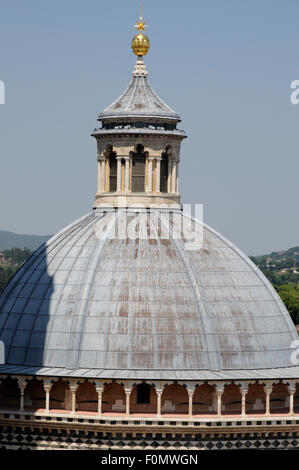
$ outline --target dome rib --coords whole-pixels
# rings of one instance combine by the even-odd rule
[[[87,312],[86,311],[87,304],[89,300],[92,283],[95,276],[98,271],[100,261],[110,236],[117,223],[118,215],[113,214],[109,222],[105,221],[105,215],[96,222],[98,224],[106,223],[106,227],[108,225],[106,237],[100,244],[96,244],[93,252],[88,264],[84,281],[82,281],[82,288],[80,289],[83,293],[77,315],[74,319],[75,327],[75,331],[72,329],[70,336],[67,360],[67,368],[72,369],[79,368],[81,347],[82,341],[82,336],[85,329],[84,326]]]
[[[77,256],[72,259],[72,265],[66,278],[65,277],[64,287],[66,287],[68,283],[73,269],[82,252],[85,247],[87,242],[91,240],[93,236],[93,231],[92,233],[90,229],[94,227],[97,223],[97,221],[94,217],[94,214],[91,214],[91,216],[87,216],[82,219],[83,223],[83,227],[84,229],[82,234],[83,238],[87,233],[87,239],[83,245],[82,243],[80,250],[77,255]],[[49,340],[51,333],[55,333],[53,330],[53,324],[55,320],[54,318],[50,325],[49,334],[46,339],[45,346],[45,351],[49,351]],[[63,301],[63,293],[61,293],[59,299],[57,299],[57,310],[59,306]],[[77,241],[76,239],[70,247],[68,253],[66,253],[66,257],[71,251],[75,246]],[[59,272],[59,268],[65,259],[64,257],[61,262],[57,267],[55,272],[57,273]],[[53,278],[55,275],[53,272]],[[67,236],[65,233],[65,237]],[[69,340],[71,340],[71,336]]]
[[[279,305],[281,314],[282,314],[287,326],[288,331],[293,331],[294,336],[294,340],[298,339],[298,335],[294,332],[294,325],[288,312],[282,300],[270,282],[258,267],[251,261],[249,257],[244,254],[239,248],[227,239],[221,234],[217,231],[206,224],[203,224],[206,229],[207,229],[233,250],[237,254],[241,257],[256,274],[261,281],[262,281],[262,285],[266,286],[268,291],[272,297],[275,302]]]
[[[212,370],[220,369],[220,362],[218,354],[213,354],[215,352],[219,350],[215,344],[215,335],[211,333],[211,326],[209,316],[207,312],[207,306],[202,298],[203,294],[200,287],[194,277],[193,272],[192,261],[188,255],[188,251],[183,249],[180,245],[180,234],[178,233],[174,236],[175,229],[172,223],[170,229],[170,236],[173,244],[178,252],[193,291],[198,313],[198,318],[200,322],[206,347],[206,353],[208,361],[208,368]],[[161,220],[167,230],[168,224],[162,219],[166,216],[161,213]],[[203,320],[202,314],[204,314],[204,318]],[[213,356],[211,358],[211,351]]]

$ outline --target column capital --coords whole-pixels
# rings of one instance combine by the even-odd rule
[[[97,158],[98,163],[99,162],[106,161],[107,157],[103,155],[98,155]]]
[[[44,384],[43,387],[45,392],[50,392],[52,388],[52,384]]]
[[[294,395],[296,392],[296,383],[291,383],[288,385],[288,389],[291,395],[292,394]]]
[[[129,396],[130,397],[132,391],[132,387],[130,388],[125,387],[124,391],[125,391],[126,396]]]
[[[26,388],[28,381],[33,379],[33,377],[32,376],[24,377],[26,376],[20,377],[16,377],[12,376],[11,375],[12,379],[16,379],[18,383],[19,388],[22,390],[24,390]]]
[[[70,385],[70,390],[73,394],[74,393],[77,391],[78,385]]]
[[[273,388],[273,384],[271,383],[265,383],[264,382],[263,387],[265,391],[267,395],[268,393],[270,396],[271,391],[272,393]]]
[[[156,389],[156,392],[157,396],[162,396],[164,390],[162,389]]]

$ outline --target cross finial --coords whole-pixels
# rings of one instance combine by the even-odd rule
[[[136,29],[142,33],[143,30],[144,32],[147,27],[146,23],[144,21],[143,23],[142,10],[142,3],[141,1],[140,8],[140,17],[139,21],[135,26]]]

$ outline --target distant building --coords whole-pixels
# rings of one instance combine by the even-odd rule
[[[0,366],[0,402],[1,448],[64,449],[131,448],[152,449],[287,448],[298,447],[299,395],[299,367],[292,364],[292,344],[299,337],[282,300],[259,269],[235,246],[216,231],[182,212],[179,189],[180,146],[186,135],[178,126],[181,117],[161,100],[149,83],[143,57],[149,49],[149,41],[143,32],[145,26],[141,18],[131,46],[138,58],[129,87],[116,101],[99,115],[100,126],[92,132],[97,142],[98,184],[93,211],[61,231],[36,251],[12,279],[0,299],[0,339],[5,345],[6,364]],[[197,239],[203,238],[203,246],[189,247],[195,232]],[[175,82],[175,75],[169,72],[169,79]],[[210,175],[197,175],[199,180]],[[204,158],[203,154],[189,157]]]
[[[0,252],[0,264],[8,264],[12,262],[11,258],[7,258],[4,254]]]

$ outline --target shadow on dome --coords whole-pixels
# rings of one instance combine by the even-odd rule
[[[1,370],[8,366],[19,366],[30,367],[30,372],[34,373],[44,366],[46,347],[47,349],[46,341],[47,333],[52,327],[49,323],[50,313],[50,306],[52,302],[52,297],[54,292],[53,277],[49,275],[48,270],[47,247],[45,242],[21,267],[7,285],[0,298],[0,340],[5,344],[5,365],[1,366]]]

